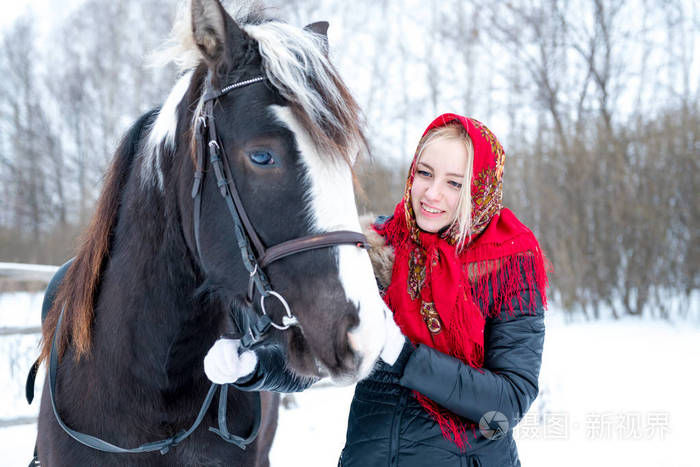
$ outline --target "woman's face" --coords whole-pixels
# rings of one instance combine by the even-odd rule
[[[424,149],[416,166],[416,170],[411,192],[411,202],[418,227],[424,231],[434,233],[451,224],[456,217],[461,187],[463,182],[467,163],[467,151],[464,142],[459,139],[451,138],[441,138],[431,143]]]

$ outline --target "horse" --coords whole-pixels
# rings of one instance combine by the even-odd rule
[[[285,350],[287,369],[303,377],[327,377],[349,384],[369,374],[384,344],[386,308],[378,292],[368,255],[357,238],[360,226],[354,199],[352,164],[367,149],[358,106],[328,58],[327,22],[300,28],[266,17],[262,10],[253,9],[235,20],[217,0],[192,0],[179,22],[180,52],[173,57],[183,69],[162,107],[141,117],[124,136],[108,169],[94,215],[43,324],[41,359],[55,364],[44,385],[38,422],[37,452],[41,466],[114,465],[124,466],[207,465],[266,466],[277,421],[278,394],[263,392],[259,435],[244,450],[206,430],[218,420],[216,409],[200,409],[201,426],[181,436],[212,389],[203,371],[203,357],[218,337],[234,328],[232,310],[249,310],[273,325],[263,338],[277,343]],[[243,437],[256,429],[255,393],[228,388],[222,395],[231,433]],[[128,454],[90,448],[69,435],[69,429],[120,446],[132,447],[170,438],[160,449]],[[281,244],[272,257],[261,260],[261,249],[270,252]],[[303,243],[316,243],[306,250]]]

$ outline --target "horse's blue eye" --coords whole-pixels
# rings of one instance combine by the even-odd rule
[[[265,151],[256,151],[249,154],[249,156],[252,162],[259,165],[267,165],[274,164],[274,159],[270,153]]]

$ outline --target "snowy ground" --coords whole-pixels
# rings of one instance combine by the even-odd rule
[[[561,314],[554,309],[548,315],[544,358],[540,381],[541,394],[515,431],[523,466],[611,466],[624,465],[647,466],[698,466],[700,461],[693,453],[698,430],[694,424],[700,417],[700,404],[695,398],[700,378],[700,325],[684,322],[674,325],[662,322],[633,320],[565,323]],[[335,466],[344,441],[347,411],[352,395],[352,388],[322,388],[295,395],[297,407],[280,410],[280,423],[272,453],[272,465],[276,467],[317,466]],[[23,397],[25,374],[35,354],[37,336],[22,337],[0,337],[0,373],[9,383],[0,395],[0,420],[36,414],[36,407],[27,407]],[[36,435],[34,424],[0,429],[0,466],[27,465]],[[0,294],[0,326],[36,325],[39,320],[41,299],[31,293]],[[692,300],[692,306],[698,306],[699,300]]]

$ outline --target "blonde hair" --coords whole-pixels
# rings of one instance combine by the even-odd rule
[[[468,241],[471,234],[471,227],[472,201],[471,190],[474,155],[474,147],[472,141],[463,125],[459,122],[455,121],[431,130],[422,137],[418,147],[417,165],[424,150],[431,144],[437,141],[446,139],[459,140],[463,142],[465,146],[467,157],[465,172],[461,185],[455,219],[453,219],[448,229],[451,235],[455,235],[457,248],[459,252]]]

